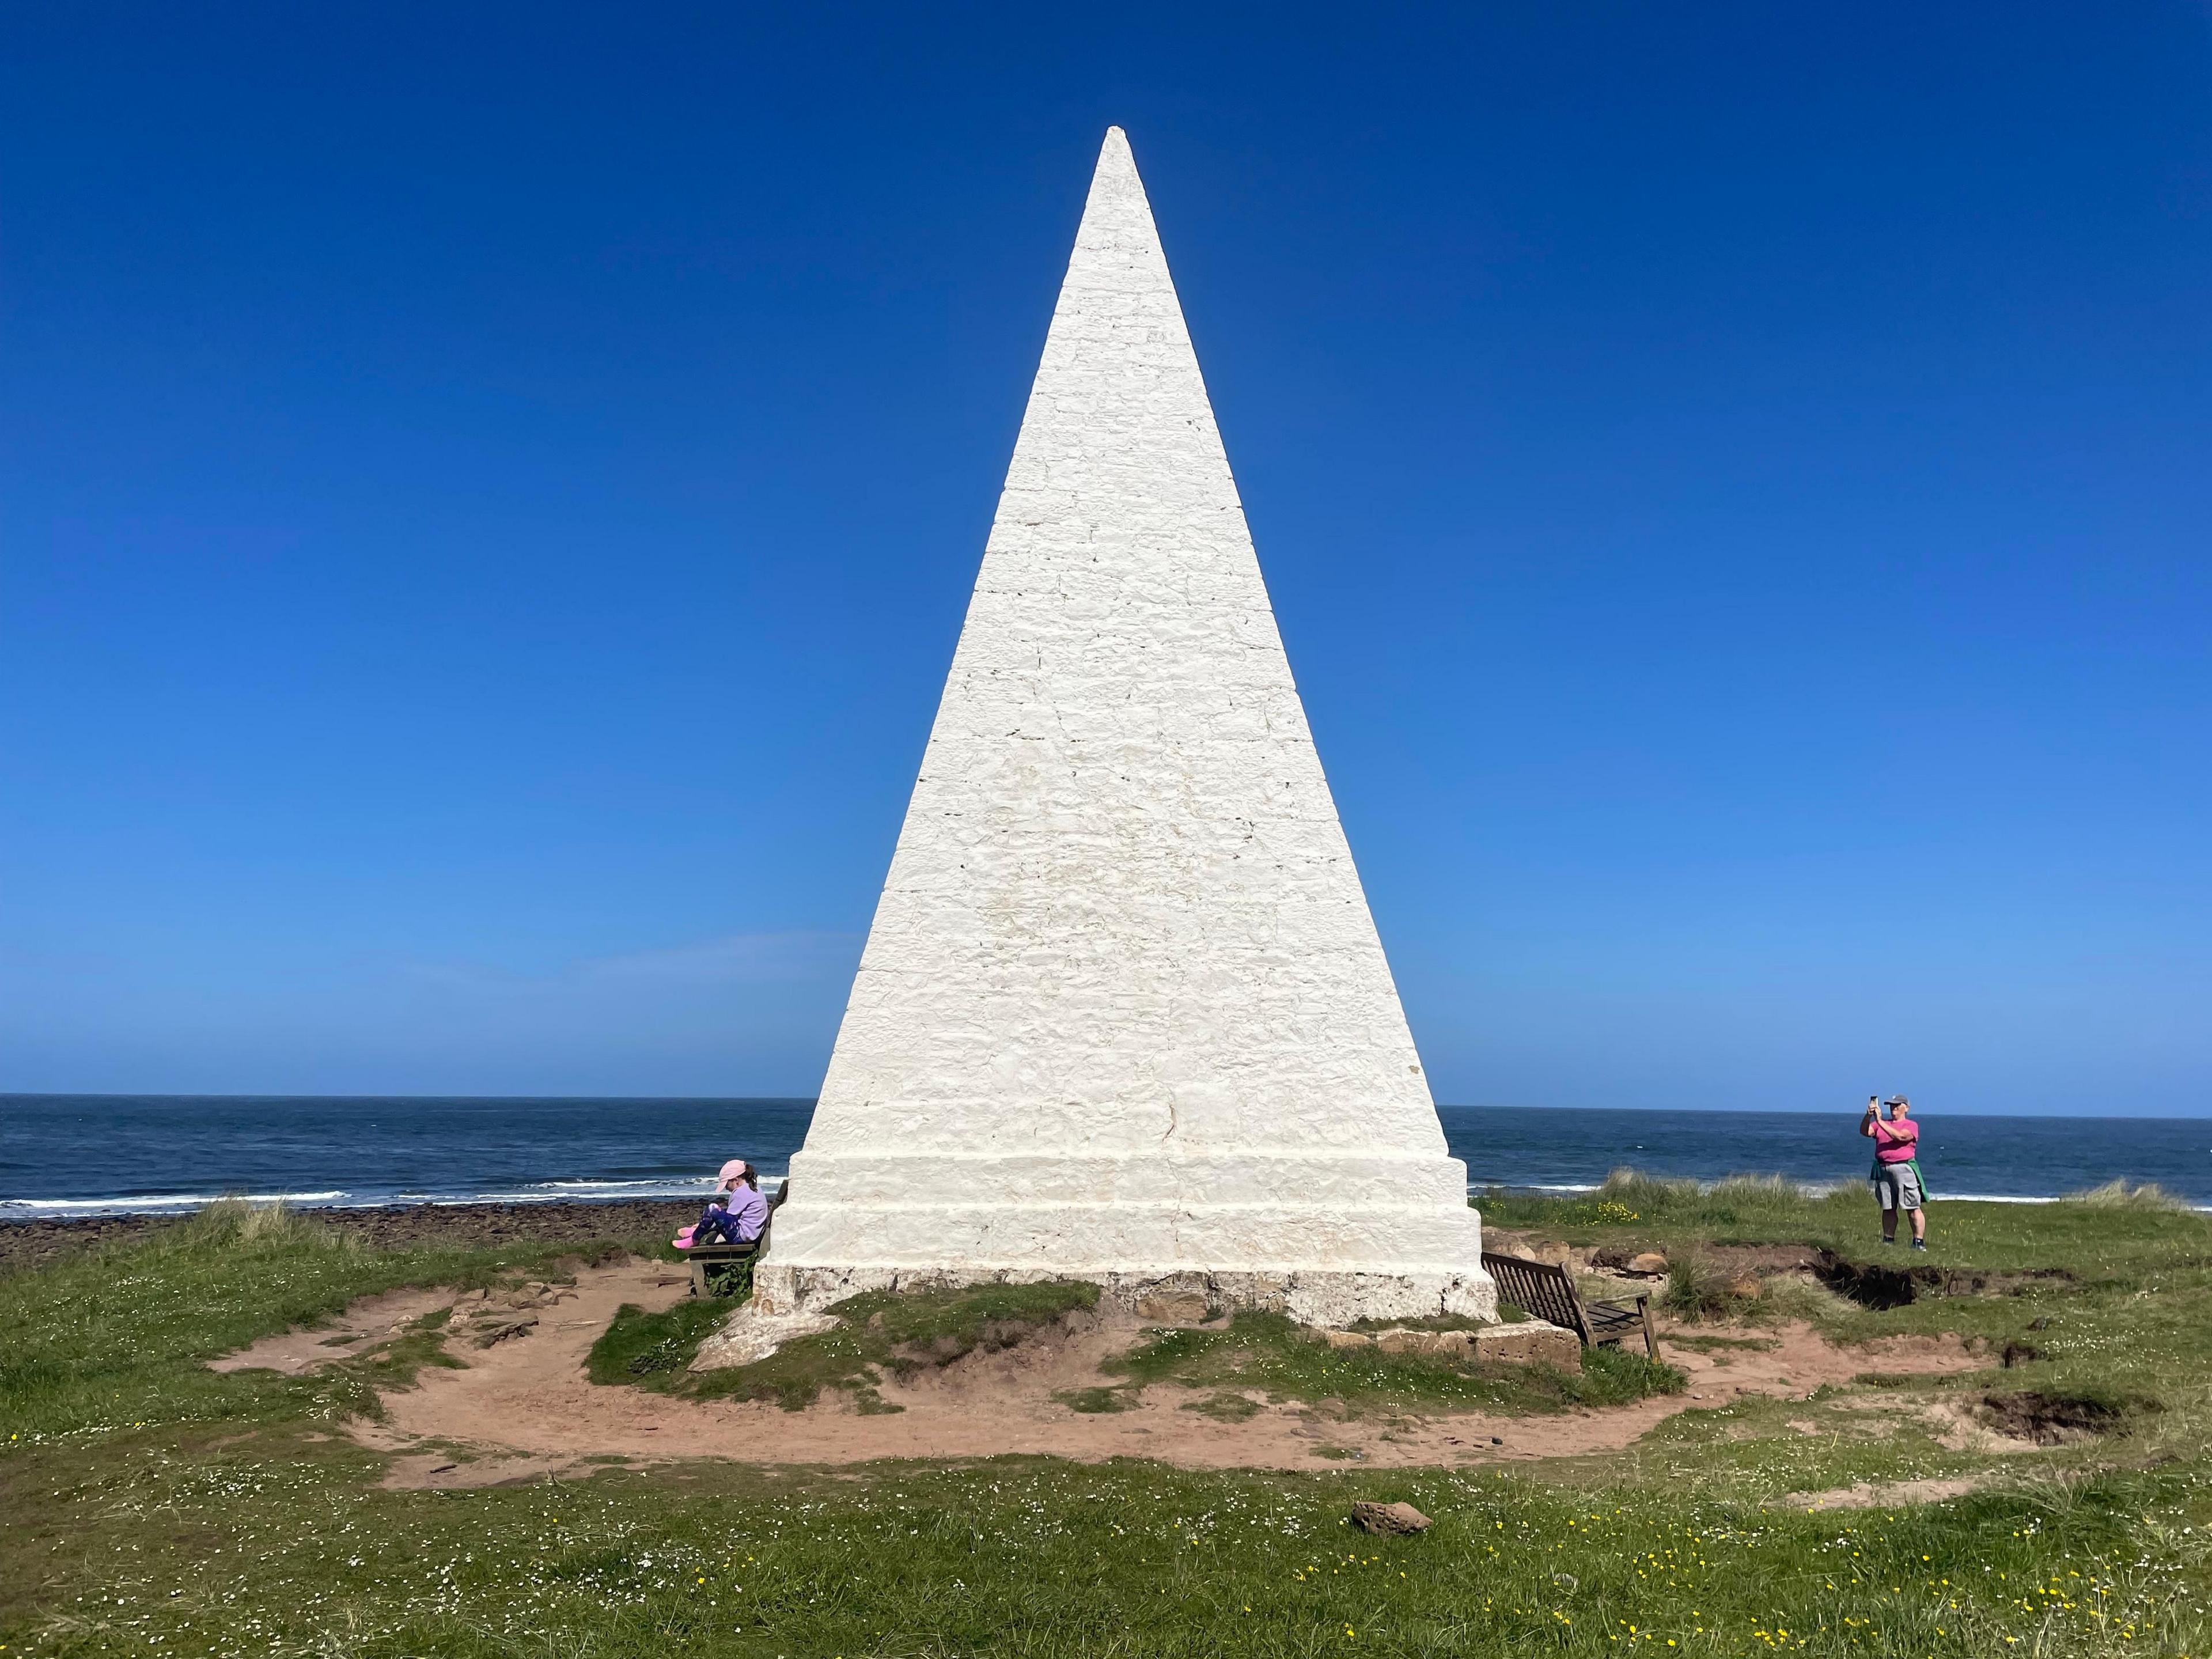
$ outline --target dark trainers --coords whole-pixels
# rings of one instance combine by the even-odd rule
[[[1916,1250],[1926,1250],[1928,1247],[1924,1240],[1916,1239],[1911,1243],[1911,1248]]]
[[[1893,1237],[1884,1237],[1880,1241],[1881,1244],[1886,1247],[1893,1247],[1897,1241]]]

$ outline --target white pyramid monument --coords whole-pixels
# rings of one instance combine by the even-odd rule
[[[944,695],[811,1126],[755,1282],[761,1315],[808,1313],[862,1289],[931,1283],[1085,1277],[1132,1301],[1162,1288],[1283,1310],[1308,1322],[1495,1310],[1462,1164],[1451,1158],[1311,738],[1150,209],[1122,131],[1108,132]]]

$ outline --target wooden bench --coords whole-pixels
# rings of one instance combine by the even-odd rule
[[[1584,1304],[1577,1292],[1573,1278],[1565,1268],[1527,1259],[1486,1252],[1480,1257],[1484,1269],[1490,1273],[1504,1299],[1536,1318],[1576,1332],[1584,1347],[1623,1344],[1632,1333],[1639,1330],[1649,1358],[1658,1358],[1649,1296]]]
[[[768,1247],[775,1211],[785,1201],[791,1188],[787,1177],[768,1202],[768,1214],[760,1237],[753,1242],[735,1245],[721,1243],[695,1246],[685,1253],[690,1270],[691,1295],[700,1297],[735,1293],[740,1266],[747,1269],[744,1278],[749,1283],[750,1265]]]

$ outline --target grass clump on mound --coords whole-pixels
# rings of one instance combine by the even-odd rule
[[[1132,1409],[1136,1403],[1134,1389],[1115,1387],[1092,1387],[1055,1393],[1054,1399],[1072,1411],[1083,1414],[1106,1414],[1117,1413]]]
[[[1433,1332],[1472,1331],[1496,1323],[1527,1322],[1530,1316],[1523,1310],[1500,1297],[1495,1320],[1486,1321],[1462,1315],[1450,1314],[1391,1319],[1362,1318],[1342,1328],[1360,1334],[1373,1334],[1389,1330],[1411,1330]]]
[[[348,1236],[333,1231],[322,1221],[296,1211],[281,1199],[258,1205],[237,1194],[223,1197],[181,1218],[162,1243],[171,1248],[215,1249],[242,1246],[265,1249],[302,1247],[357,1252],[358,1245]]]
[[[623,1304],[587,1354],[586,1370],[592,1382],[598,1384],[639,1383],[663,1390],[690,1365],[702,1343],[729,1312],[729,1304],[712,1299],[688,1298],[659,1312],[649,1312],[632,1304]]]
[[[1738,1276],[1702,1248],[1692,1247],[1676,1250],[1669,1259],[1665,1285],[1659,1304],[1668,1311],[1693,1321],[1723,1317],[1736,1306],[1738,1300],[1735,1290]]]
[[[1679,1249],[1669,1260],[1665,1285],[1659,1304],[1669,1311],[1690,1319],[1700,1319],[1718,1315],[1726,1310],[1728,1299],[1723,1272],[1705,1251],[1696,1249]]]
[[[2102,1208],[2122,1208],[2164,1212],[2191,1212],[2194,1207],[2187,1200],[2152,1182],[2132,1185],[2123,1177],[2066,1195],[2060,1202]]]
[[[1543,1412],[1584,1405],[1620,1404],[1653,1394],[1680,1392],[1686,1384],[1678,1369],[1615,1349],[1587,1350],[1580,1375],[1541,1364],[1479,1365],[1437,1357],[1388,1354],[1372,1347],[1333,1349],[1281,1314],[1241,1310],[1224,1328],[1164,1330],[1106,1366],[1140,1385],[1157,1382],[1219,1391],[1258,1390],[1273,1400],[1339,1401],[1352,1413],[1419,1407]]]
[[[951,1363],[971,1352],[1009,1348],[1071,1313],[1096,1307],[1100,1287],[1085,1281],[1054,1280],[904,1291],[871,1291],[841,1301],[829,1309],[841,1322],[835,1328],[793,1340],[755,1364],[695,1373],[687,1370],[701,1344],[728,1311],[728,1304],[690,1300],[657,1315],[626,1304],[591,1351],[587,1369],[594,1382],[634,1384],[700,1397],[774,1400],[786,1410],[805,1410],[829,1387],[848,1391],[863,1412],[893,1412],[902,1409],[883,1400],[878,1390],[885,1374],[902,1376]]]

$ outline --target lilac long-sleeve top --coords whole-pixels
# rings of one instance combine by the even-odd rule
[[[723,1206],[736,1221],[738,1243],[750,1243],[759,1238],[766,1225],[769,1211],[768,1202],[764,1196],[750,1185],[740,1182],[723,1198]]]

